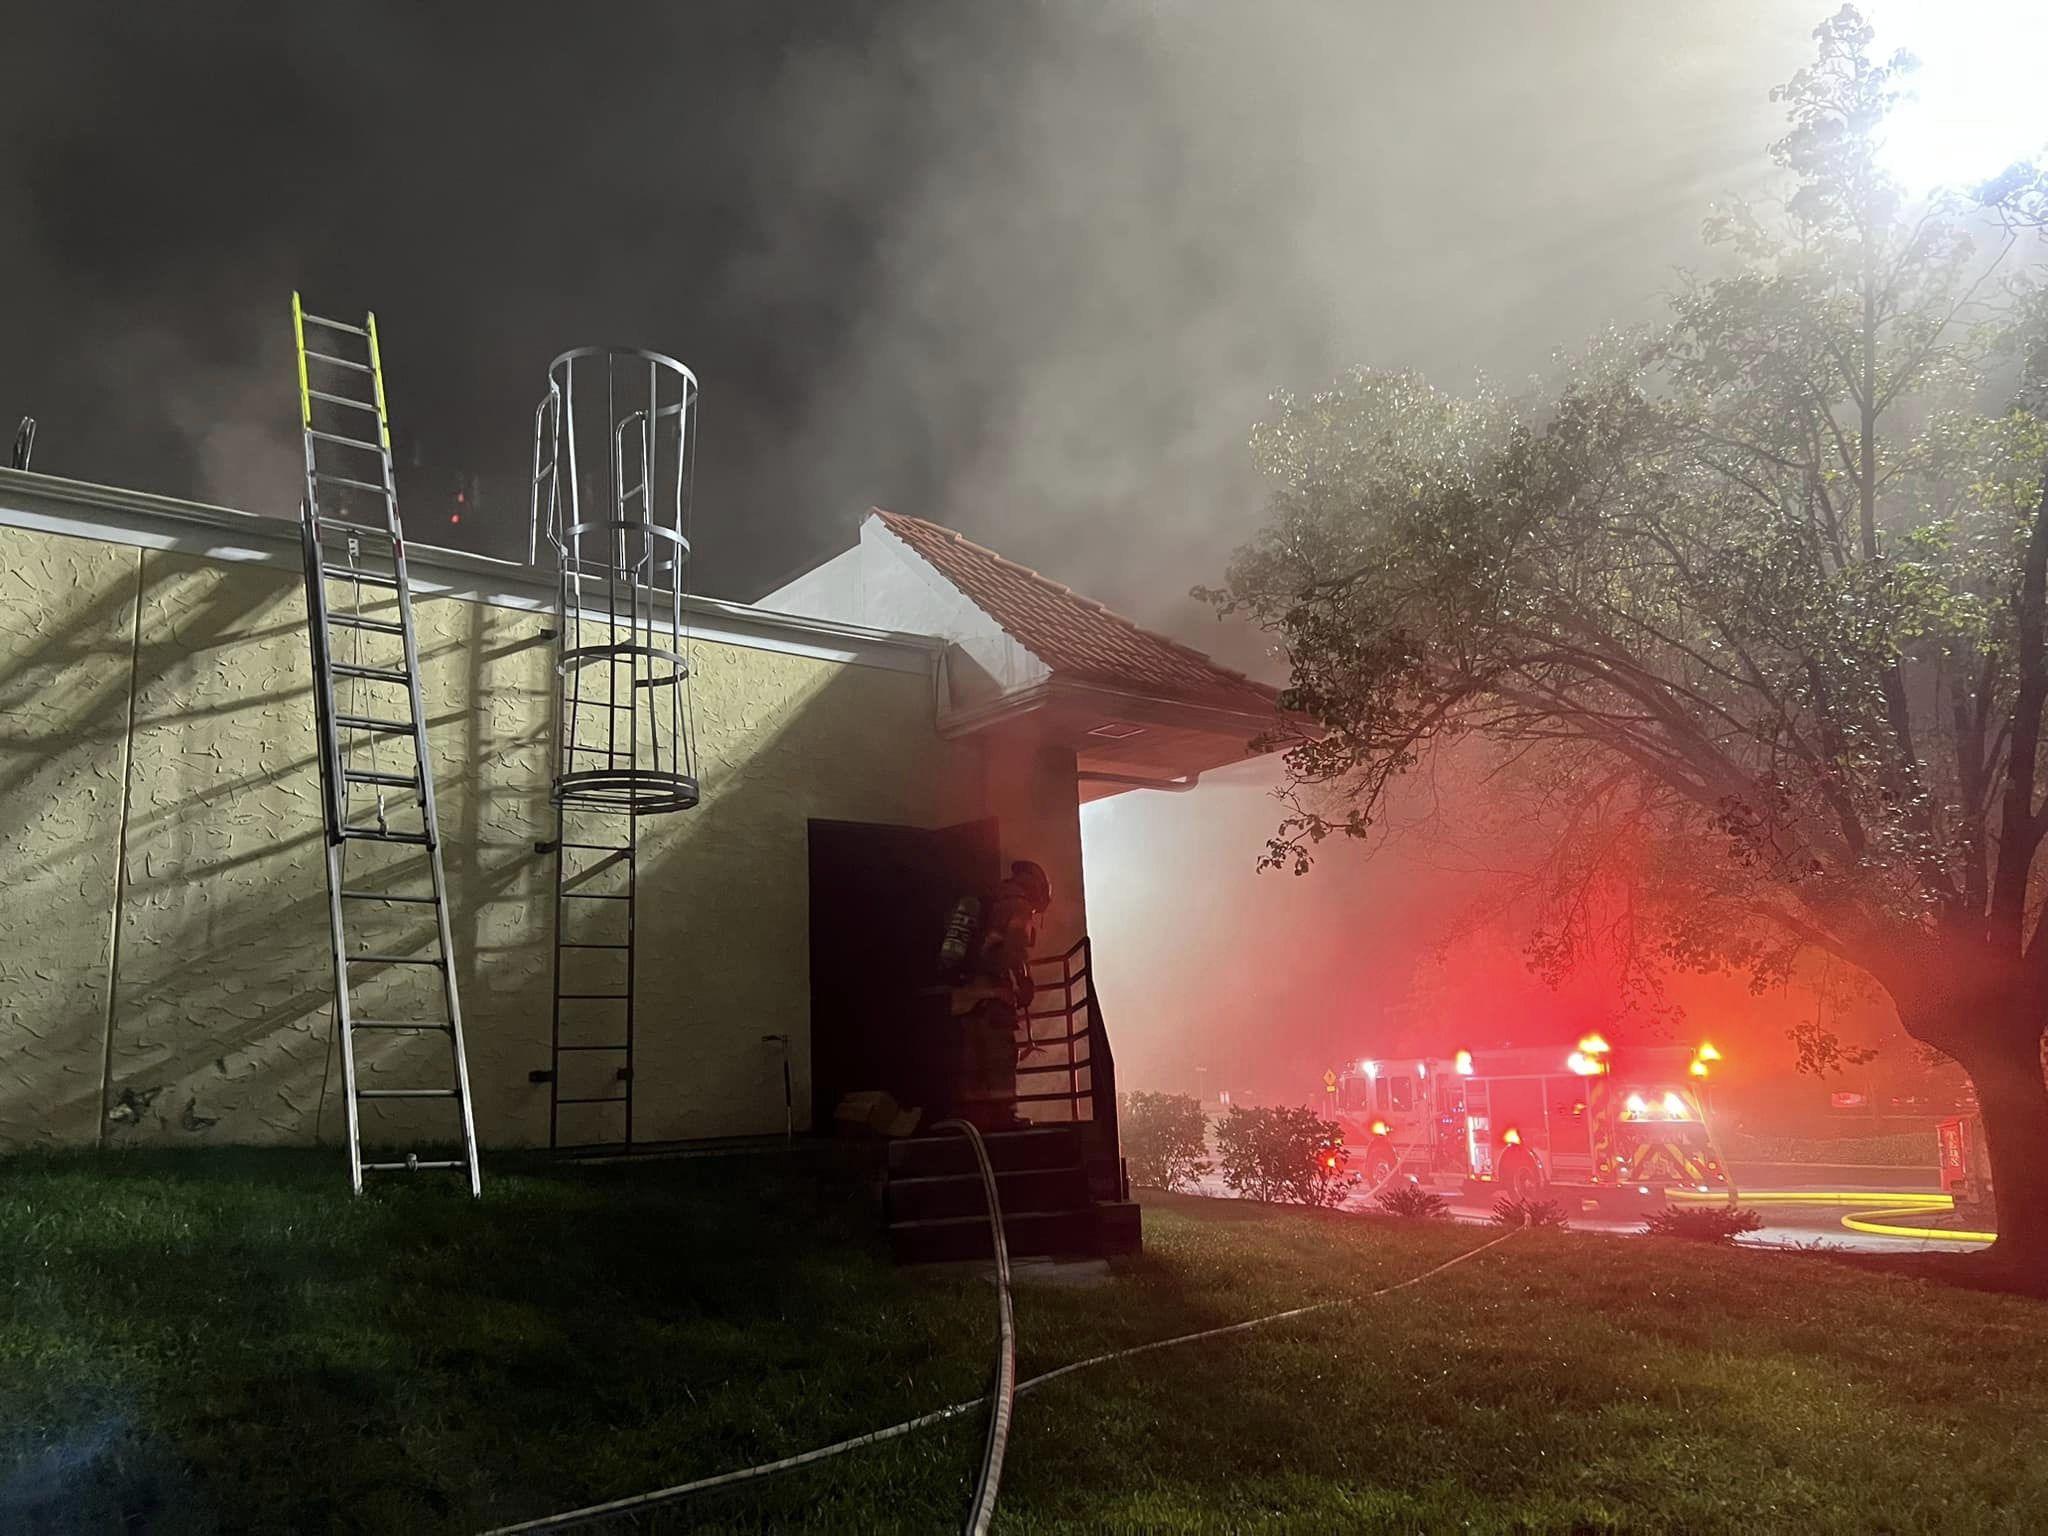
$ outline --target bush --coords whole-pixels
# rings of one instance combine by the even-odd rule
[[[1357,1176],[1349,1173],[1339,1131],[1314,1111],[1299,1108],[1234,1106],[1217,1126],[1217,1151],[1225,1183],[1234,1192],[1258,1200],[1328,1206],[1339,1203]]]
[[[1648,1216],[1645,1221],[1645,1229],[1650,1235],[1673,1237],[1710,1242],[1730,1242],[1738,1235],[1759,1230],[1763,1223],[1760,1215],[1754,1208],[1731,1208],[1724,1205],[1669,1206]]]
[[[1120,1096],[1119,1123],[1122,1146],[1132,1183],[1145,1187],[1171,1190],[1190,1187],[1213,1167],[1208,1157],[1207,1123],[1199,1102],[1191,1096],[1161,1093],[1134,1093]]]
[[[1495,1223],[1512,1228],[1565,1228],[1569,1221],[1562,1207],[1555,1201],[1504,1197],[1494,1203],[1492,1215]]]
[[[1403,1184],[1377,1195],[1377,1204],[1388,1214],[1405,1218],[1429,1218],[1443,1216],[1447,1210],[1447,1203],[1442,1196],[1411,1184]]]

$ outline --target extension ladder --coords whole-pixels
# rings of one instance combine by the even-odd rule
[[[352,1190],[361,1194],[366,1172],[464,1169],[473,1196],[481,1183],[415,637],[375,316],[357,325],[310,315],[294,292],[293,311],[306,476],[301,522],[322,797],[337,1035],[342,1064]],[[402,1158],[365,1161],[362,1111],[414,1100],[442,1101],[459,1112],[461,1154],[409,1151]],[[383,1048],[358,1047],[361,1035],[386,1036]],[[431,931],[418,917],[431,907]]]

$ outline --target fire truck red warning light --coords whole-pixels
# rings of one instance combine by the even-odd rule
[[[1597,1194],[1645,1194],[1676,1187],[1695,1192],[1728,1187],[1725,1166],[1689,1069],[1701,1056],[1687,1046],[1615,1048],[1591,1033],[1575,1049],[1527,1048],[1390,1060],[1366,1059],[1340,1074],[1330,1108],[1350,1151],[1361,1152],[1373,1186],[1395,1177],[1440,1186],[1474,1182],[1527,1199],[1548,1187]]]

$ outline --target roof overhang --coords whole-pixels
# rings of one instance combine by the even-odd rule
[[[1189,790],[1203,773],[1277,749],[1270,739],[1289,723],[1280,712],[1254,712],[1119,690],[1055,675],[1037,685],[954,709],[950,690],[942,682],[939,729],[942,736],[1027,736],[1039,744],[1054,744],[1074,750],[1083,801],[1135,789]]]

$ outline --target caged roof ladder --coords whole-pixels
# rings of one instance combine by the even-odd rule
[[[294,292],[293,313],[306,478],[301,524],[323,813],[337,1040],[342,1062],[351,1184],[360,1195],[366,1174],[441,1169],[462,1171],[474,1196],[481,1182],[411,604],[375,316],[356,324],[311,315]],[[365,1153],[366,1136],[378,1147],[400,1145],[405,1151]]]
[[[536,412],[529,559],[551,558],[556,571],[553,801],[557,834],[539,850],[555,854],[555,959],[550,1061],[528,1079],[550,1085],[549,1146],[560,1151],[631,1151],[635,1144],[636,980],[639,932],[638,832],[641,819],[688,810],[701,798],[689,694],[691,645],[686,610],[690,494],[694,473],[698,383],[689,369],[673,358],[635,348],[576,348],[554,359]]]

